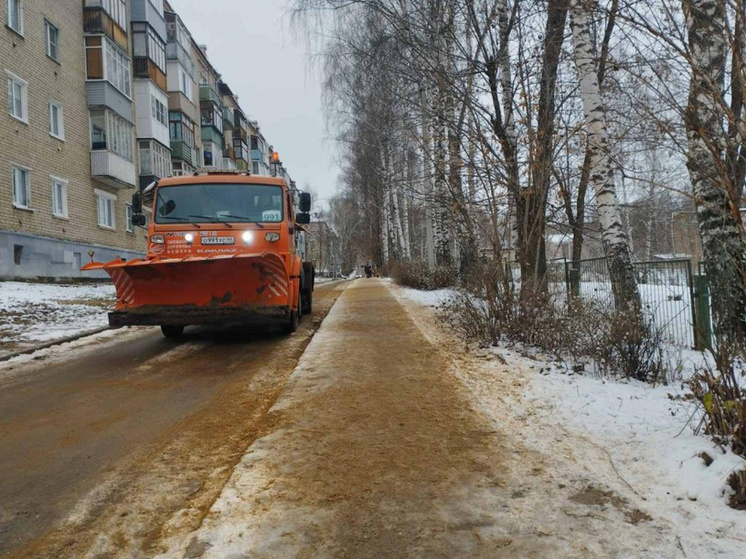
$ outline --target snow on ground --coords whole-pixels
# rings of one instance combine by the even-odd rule
[[[428,291],[400,287],[396,290],[400,290],[406,297],[408,299],[428,307],[437,308],[441,307],[454,297],[455,291],[451,289],[444,289]]]
[[[561,439],[577,440],[577,450],[588,463],[583,466],[593,467],[592,451],[608,459],[617,475],[634,493],[643,498],[649,514],[668,523],[684,556],[701,558],[718,557],[746,557],[746,512],[734,510],[727,506],[728,495],[727,478],[735,470],[746,466],[746,461],[725,449],[715,446],[707,436],[693,432],[700,420],[692,403],[670,398],[685,395],[687,391],[683,384],[656,387],[635,381],[611,380],[568,372],[541,358],[527,358],[508,348],[493,348],[474,352],[484,363],[477,374],[463,375],[461,380],[474,397],[478,408],[498,422],[505,422],[506,396],[500,390],[499,376],[508,373],[516,377],[515,383],[522,387],[521,402],[511,402],[509,407],[521,426],[526,441],[540,451],[551,452],[550,433],[559,429]],[[401,299],[433,307],[441,306],[448,297],[447,293],[431,293],[395,287],[395,292]],[[699,353],[686,352],[685,370],[692,370]],[[713,460],[709,468],[700,455],[704,452]],[[651,556],[669,556],[660,549],[660,554]]]
[[[115,289],[112,283],[60,284],[52,284],[8,281],[0,283],[0,355],[29,348],[42,343],[64,338],[106,326],[108,322],[107,313],[115,304]]]

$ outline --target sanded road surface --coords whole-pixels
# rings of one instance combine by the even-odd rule
[[[660,532],[650,518],[612,490],[594,488],[598,480],[583,476],[582,466],[567,456],[545,455],[525,448],[521,432],[512,428],[508,411],[502,424],[493,423],[474,405],[476,401],[460,380],[459,347],[432,341],[422,325],[428,315],[415,315],[402,305],[383,281],[357,280],[342,294],[301,359],[282,396],[270,411],[267,431],[253,443],[235,469],[222,492],[196,531],[167,540],[162,557],[184,559],[352,558],[356,559],[451,558],[574,559],[668,557],[647,551]],[[509,373],[503,379],[506,396],[514,394]]]
[[[335,283],[316,287],[314,313],[303,320],[300,331],[289,337],[267,332],[188,329],[185,341],[177,343],[164,339],[158,330],[124,331],[119,339],[96,342],[65,354],[58,351],[26,365],[0,365],[0,557],[81,557],[105,534],[116,543],[117,555],[143,555],[165,535],[198,526],[203,515],[221,489],[235,463],[264,426],[267,410],[275,401],[319,324],[347,284]]]

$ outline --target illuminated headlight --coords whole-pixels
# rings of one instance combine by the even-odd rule
[[[242,234],[242,238],[245,243],[248,244],[252,243],[254,239],[254,233],[251,231],[246,231]]]
[[[189,233],[185,234],[184,238],[187,244],[192,244],[194,240],[194,236],[192,233]]]
[[[269,232],[271,233],[266,233],[265,238],[266,241],[271,242],[275,242],[280,240],[280,234],[275,232]]]
[[[164,235],[152,235],[150,238],[150,242],[154,244],[164,244],[165,242]]]

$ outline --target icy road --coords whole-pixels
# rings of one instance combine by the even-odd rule
[[[430,310],[396,296],[397,290],[375,278],[318,287],[314,317],[291,337],[195,330],[183,344],[169,343],[151,331],[100,339],[69,352],[44,354],[41,360],[0,368],[0,550],[6,557],[79,558],[139,557],[240,559],[245,558],[601,558],[745,557],[746,531],[733,516],[704,517],[696,502],[668,495],[651,466],[631,478],[637,489],[621,475],[605,449],[546,414],[545,402],[525,399],[526,372],[472,354],[435,323]]]

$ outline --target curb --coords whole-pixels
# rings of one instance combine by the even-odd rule
[[[0,362],[4,362],[19,356],[31,354],[44,349],[71,342],[76,341],[83,338],[101,333],[110,329],[111,327],[107,326],[91,330],[85,331],[75,335],[62,338],[48,342],[23,350],[4,355],[0,355]]]

